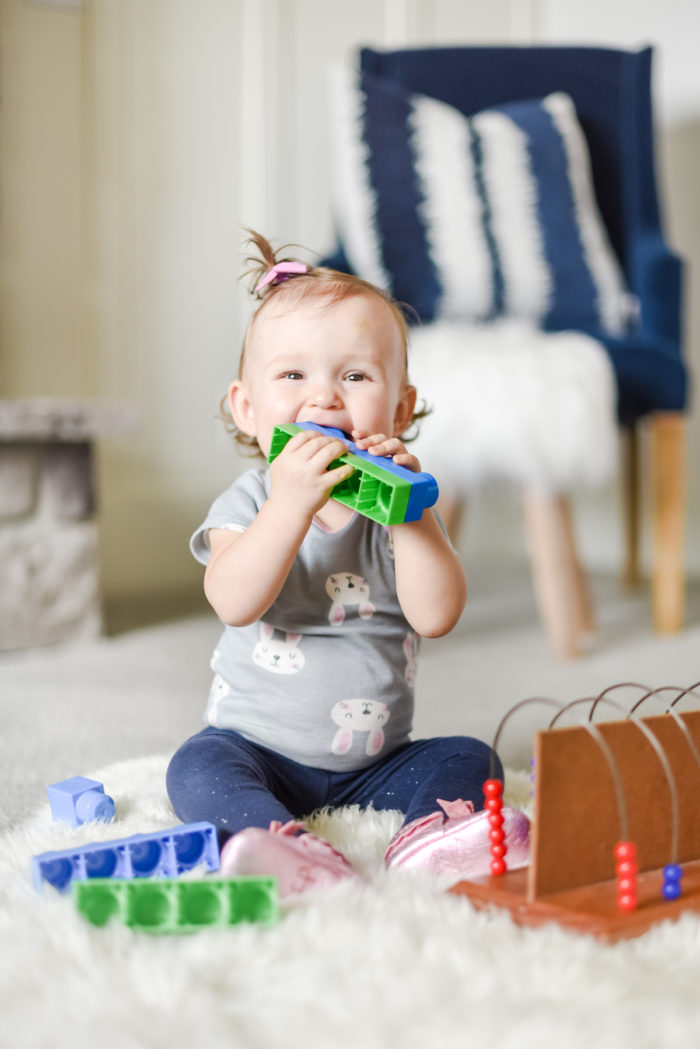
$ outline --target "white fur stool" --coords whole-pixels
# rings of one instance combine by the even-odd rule
[[[505,321],[487,325],[435,324],[417,328],[412,332],[409,362],[410,378],[433,412],[423,423],[415,448],[424,468],[436,475],[441,487],[441,502],[448,527],[452,508],[494,478],[515,484],[521,489],[535,588],[541,616],[554,650],[565,658],[580,654],[582,637],[592,629],[591,608],[574,541],[568,495],[574,489],[599,486],[612,477],[617,459],[616,389],[612,368],[603,347],[594,339],[577,332],[546,333],[519,322]]]

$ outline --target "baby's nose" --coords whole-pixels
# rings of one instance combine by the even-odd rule
[[[315,407],[328,408],[340,404],[340,396],[335,384],[320,382],[312,389],[310,397],[311,402]]]

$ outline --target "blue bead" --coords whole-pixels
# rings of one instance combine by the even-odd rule
[[[682,892],[681,881],[683,872],[681,866],[677,864],[667,864],[663,870],[663,880],[662,894],[665,899],[670,900],[674,900],[679,898]]]

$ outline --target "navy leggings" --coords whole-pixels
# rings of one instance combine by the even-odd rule
[[[477,739],[458,736],[415,741],[402,746],[364,770],[338,773],[306,766],[250,742],[234,731],[208,727],[185,742],[174,755],[167,770],[167,790],[176,815],[185,823],[207,820],[219,829],[222,838],[249,826],[268,827],[272,820],[284,822],[303,818],[319,808],[355,804],[382,810],[401,810],[407,823],[438,810],[437,800],[471,800],[476,810],[483,808],[483,784],[490,774],[491,748]],[[502,778],[502,766],[496,758],[494,773]]]

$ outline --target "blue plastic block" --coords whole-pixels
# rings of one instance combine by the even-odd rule
[[[219,851],[216,831],[211,823],[201,822],[175,827],[158,833],[134,835],[128,838],[85,844],[68,850],[44,852],[32,858],[33,882],[39,891],[45,881],[60,891],[66,891],[73,881],[99,878],[126,879],[157,877],[176,877],[202,863],[211,871],[219,869]]]
[[[83,823],[94,821],[110,822],[115,816],[115,804],[113,799],[105,793],[103,783],[79,775],[51,785],[46,788],[52,814],[54,820],[63,820],[75,827]]]
[[[173,880],[116,882],[106,879],[73,883],[73,894],[77,910],[94,925],[103,926],[114,916],[133,929],[157,933],[189,932],[208,927],[224,927],[246,922],[254,922],[269,926],[275,923],[279,916],[279,896],[277,879],[271,877],[243,876],[229,879],[209,878],[193,880]]]
[[[341,464],[351,464],[355,470],[352,476],[334,487],[331,497],[384,526],[419,520],[424,510],[435,504],[439,493],[436,479],[428,473],[414,472],[393,462],[391,457],[379,457],[359,448],[344,431],[307,422],[296,424],[283,424],[274,428],[268,461],[272,462],[294,435],[302,430],[312,430],[341,439],[348,447],[348,451],[330,464],[329,470]]]

